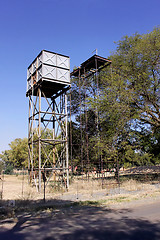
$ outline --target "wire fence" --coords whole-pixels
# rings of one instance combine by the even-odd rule
[[[1,174],[0,181],[0,196],[1,200],[19,200],[26,201],[57,199],[74,201],[81,200],[94,200],[104,198],[107,196],[113,196],[117,194],[129,194],[145,192],[160,192],[160,166],[143,166],[141,167],[135,167],[127,169],[120,169],[119,174],[118,180],[115,175],[115,170],[107,171],[104,170],[100,172],[95,171],[87,173],[82,173],[75,171],[71,174],[69,178],[70,184],[69,189],[65,189],[65,184],[61,182],[55,181],[55,178],[50,180],[46,186],[44,181],[42,184],[42,189],[39,193],[34,185],[29,184],[27,172],[26,170],[21,170],[14,172],[14,175],[9,175]]]

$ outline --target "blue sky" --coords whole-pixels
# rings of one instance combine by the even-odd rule
[[[74,66],[78,66],[84,61],[91,56],[96,47],[98,50],[98,54],[104,57],[108,57],[111,52],[115,50],[116,46],[114,42],[119,40],[125,35],[131,35],[138,31],[141,34],[149,32],[155,27],[160,24],[160,13],[159,15],[160,4],[160,0],[136,0],[132,1],[126,0],[83,0],[79,1],[73,0],[0,0],[0,94],[0,109],[1,113],[0,122],[0,152],[9,148],[8,144],[16,138],[22,138],[27,137],[28,125],[28,100],[25,96],[27,79],[26,81],[27,68],[40,51],[44,49],[70,56],[71,66],[71,71]]]

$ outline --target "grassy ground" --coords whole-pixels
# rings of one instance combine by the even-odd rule
[[[148,192],[146,193],[155,192],[159,192],[160,188],[160,182],[158,178],[153,181],[139,181],[132,179],[123,178],[120,182],[120,186],[114,179],[90,179],[89,181],[84,179],[75,177],[70,184],[69,190],[67,192],[65,188],[58,188],[52,183],[47,185],[46,190],[46,199],[62,198],[66,198],[70,196],[70,200],[74,200],[74,198],[81,200],[85,200],[86,196],[90,200],[94,198],[113,196],[116,194],[128,194],[132,195]],[[42,189],[41,193],[37,192],[36,187],[31,187],[28,183],[27,176],[18,175],[20,176],[12,175],[4,175],[4,179],[0,183],[0,189],[2,200],[38,200],[43,199],[44,195],[43,188],[43,182],[42,185]]]
[[[44,197],[43,188],[41,193],[37,192],[36,188],[28,185],[28,181],[26,176],[5,175],[3,182],[1,180],[1,184],[0,188],[2,200],[0,202],[0,207],[11,207],[10,204],[18,210],[33,208],[35,209],[39,206],[44,209],[50,207],[56,208],[62,206],[71,206],[75,204],[82,205],[86,204],[101,205],[111,205],[115,204],[119,205],[123,203],[128,203],[134,201],[143,200],[145,201],[150,198],[155,199],[160,198],[160,185],[159,180],[150,181],[144,182],[145,181],[139,182],[135,180],[124,178],[121,182],[120,187],[113,179],[107,180],[97,179],[99,180],[91,179],[90,181],[75,178],[70,185],[69,191],[67,191],[63,188],[58,191],[53,186],[53,184],[47,186],[45,196],[46,202],[43,201]]]

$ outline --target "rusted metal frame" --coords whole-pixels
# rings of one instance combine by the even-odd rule
[[[33,95],[31,99],[31,95],[30,97],[32,105],[31,103],[32,113],[31,119],[32,118],[31,124],[31,128],[32,130],[33,126],[34,123],[37,130],[37,126],[35,121],[35,117],[36,115],[37,113],[38,115],[38,111],[36,105],[37,105],[38,93],[37,91],[37,94],[35,102],[34,101],[32,98],[34,97]],[[35,110],[36,111],[36,114],[35,114]],[[38,135],[38,132],[37,133]]]
[[[62,122],[62,120],[60,120],[55,116],[55,117],[57,121],[56,121],[58,123],[58,126],[57,126],[56,137],[58,135],[58,132],[60,128],[65,135],[65,127],[64,127],[64,123]],[[56,115],[56,114],[55,114]]]
[[[33,135],[33,130],[36,129],[35,130],[38,136],[38,129],[37,131],[38,127],[37,126],[35,117],[37,113],[36,114],[34,113],[35,109],[37,110],[36,106],[33,110],[33,113],[31,117],[31,126],[30,124],[31,132],[30,130],[31,134],[31,138]],[[35,128],[33,129],[33,127],[35,124]],[[34,104],[34,103],[33,102],[33,104]],[[38,112],[38,114],[39,114],[39,113]]]
[[[36,105],[37,105],[37,101],[38,97],[36,97],[36,101],[33,100],[33,94],[31,99],[31,95],[29,99],[30,99],[30,104],[32,111],[32,115],[30,119],[29,118],[29,122],[32,124],[29,124],[29,134],[30,136],[28,146],[29,144],[30,151],[29,151],[31,162],[31,168],[30,166],[32,178],[33,180],[33,175],[34,173],[33,174],[35,163],[35,159],[34,148],[36,147],[38,150],[38,146],[36,142],[36,141],[33,140],[33,125],[35,122],[36,128],[36,132],[37,130],[37,126],[36,124],[34,114],[35,116],[35,111],[38,111]]]
[[[41,122],[43,123],[44,127],[43,132],[44,132],[49,124],[49,123],[53,122],[52,118],[53,116],[53,112],[52,114],[50,113],[46,113],[46,115],[49,114],[51,114],[50,119],[47,119],[41,118]],[[46,124],[44,123],[47,122]]]
[[[44,118],[46,114],[52,114],[53,116],[54,108],[52,108],[52,105],[54,100],[51,99],[51,103],[50,104],[48,100],[47,102],[47,99],[44,93],[43,91],[43,95],[49,106],[48,107],[45,112],[43,111],[41,112],[45,114],[41,117]],[[51,111],[52,112],[48,112],[49,108]]]
[[[59,108],[61,113],[63,113],[63,108],[64,110],[63,105],[63,101],[64,95],[62,95],[64,94],[60,95],[60,106],[59,104],[60,108]],[[65,166],[64,158],[65,160],[64,155],[64,151],[61,151],[61,154],[60,159],[62,164],[63,170]],[[61,139],[63,142],[64,138],[64,133],[62,130],[61,135]],[[61,143],[61,149],[65,150],[64,149],[64,146],[62,142]],[[62,174],[63,176],[63,180],[64,178],[64,170]],[[61,122],[62,124],[62,121]]]
[[[73,175],[73,167],[74,169],[73,160],[73,150],[72,135],[72,123],[71,114],[72,116],[71,111],[71,88],[70,90],[70,96],[69,94],[70,98],[70,130],[69,134],[70,138],[70,153],[71,167],[71,171]]]
[[[57,136],[59,129],[59,126],[62,131],[62,134],[65,134],[65,128],[64,124],[65,126],[63,118],[65,118],[65,114],[63,112],[62,106],[65,104],[62,102],[64,97],[63,94],[60,98],[60,100],[58,106],[56,102],[55,101],[55,106],[58,113],[58,117],[59,115],[60,117],[59,119],[56,117],[57,113],[55,113],[55,117],[58,124],[58,126],[56,134]]]
[[[50,104],[45,94],[43,93],[45,92],[42,92],[43,96],[48,104],[47,112],[49,109],[53,112],[52,113],[50,119],[51,120],[54,114],[52,106],[51,107],[52,101]],[[46,125],[45,123],[44,125],[44,122],[43,122],[44,128],[42,132],[42,135],[44,133],[49,123],[49,120]],[[43,117],[48,113],[45,112],[43,116]]]
[[[54,113],[50,112],[46,112],[46,114],[54,114],[53,113],[59,116],[61,116],[65,117],[65,114],[57,113],[54,111],[52,112]],[[44,113],[44,111],[41,111],[41,113]]]
[[[81,154],[80,158],[81,162],[82,179],[83,179],[83,146],[82,141],[83,143],[82,127],[82,114],[81,116],[82,112],[82,108],[81,110],[82,106],[81,91],[81,76],[80,67],[79,69],[78,79],[79,89],[79,95],[80,109],[80,114],[79,112],[80,116],[80,126],[81,140],[80,146],[81,148]]]
[[[30,122],[32,119],[32,122],[30,128],[31,130],[33,123],[33,119],[35,123],[38,121],[38,126],[36,125],[36,132],[38,128],[38,134],[37,134],[39,139],[32,141],[33,145],[32,150],[33,148],[39,153],[38,157],[39,156],[38,168],[33,168],[39,170],[39,192],[41,188],[41,175],[40,173],[41,171],[45,166],[41,167],[41,156],[40,151],[41,153],[41,148],[43,148],[46,156],[47,156],[47,158],[45,162],[45,164],[49,161],[52,167],[54,167],[53,166],[50,160],[50,156],[52,151],[48,154],[45,147],[45,144],[55,146],[55,141],[56,141],[56,145],[57,144],[62,144],[63,148],[61,151],[61,156],[56,157],[59,159],[56,164],[57,167],[55,169],[57,170],[58,165],[63,166],[62,168],[59,168],[64,171],[65,170],[67,171],[68,167],[67,169],[65,165],[66,164],[64,156],[64,152],[66,152],[66,148],[65,148],[67,139],[65,141],[66,135],[65,123],[67,126],[66,119],[66,112],[64,115],[62,112],[65,107],[65,100],[62,98],[63,103],[62,101],[61,109],[58,114],[54,110],[53,113],[43,112],[44,113],[43,117],[44,116],[48,114],[51,114],[51,117],[48,121],[46,118],[46,121],[50,122],[54,122],[52,119],[52,117],[56,115],[61,116],[61,119],[65,118],[64,119],[64,121],[61,120],[59,124],[59,120],[57,124],[60,129],[63,133],[62,132],[63,137],[62,140],[59,140],[60,143],[58,143],[58,139],[57,141],[54,139],[41,139],[41,133],[40,129],[41,123],[42,118],[41,117],[42,112],[41,109],[41,93],[39,88],[39,108],[37,111],[37,99],[36,97],[36,101],[32,100],[32,108],[34,108],[32,116],[32,118],[30,118]],[[29,131],[29,134],[33,136],[33,132]],[[47,112],[50,108],[52,111],[52,107],[49,106]],[[38,115],[40,117],[36,118],[34,117]],[[46,129],[48,125],[44,124]],[[53,141],[54,142],[52,145],[51,141]],[[35,160],[33,165],[35,166]],[[35,155],[36,154],[34,150],[34,155]],[[33,156],[32,160],[35,157],[35,156]],[[61,161],[61,157],[63,155],[62,159]],[[58,121],[58,117],[56,117],[57,119]],[[30,145],[31,147],[31,142]],[[57,154],[58,156],[58,151]],[[36,146],[36,150],[35,148]]]
[[[62,161],[61,161],[63,153],[63,149],[61,149],[61,151],[60,156],[58,153],[56,148],[55,153],[56,158],[57,156],[57,162],[56,160],[55,165],[56,169],[58,166],[62,167]]]
[[[34,117],[40,113],[36,112],[37,113],[33,114],[33,118]],[[31,115],[30,120],[32,117]]]
[[[61,129],[62,129],[64,134],[65,134],[65,130],[64,123],[62,120],[63,120],[64,117],[65,119],[65,114],[63,114],[61,107],[63,99],[64,98],[60,99],[58,106],[57,103],[55,104],[57,112],[57,113],[54,114],[57,115],[62,116],[60,119],[60,121],[57,117],[56,119],[60,128]],[[57,135],[59,130],[60,129],[57,129]]]
[[[31,156],[32,158],[31,153],[31,148],[29,143],[30,139],[29,141],[30,135],[30,122],[31,108],[31,100],[29,96],[29,110],[28,125],[28,183],[31,183],[30,173],[31,169]]]
[[[100,141],[99,126],[99,115],[97,106],[99,97],[99,86],[98,75],[98,71],[97,60],[95,57],[95,68],[96,66],[95,71],[96,80],[97,88],[97,92],[96,96],[97,94],[96,99],[97,97],[96,106],[96,113],[97,117],[96,122],[97,133],[98,147],[98,153],[99,165],[99,169],[100,171],[102,167],[101,160],[100,150],[99,147]]]
[[[57,105],[57,101],[55,101],[55,108],[58,114],[59,113],[60,115],[60,108],[59,110],[60,106],[60,100],[58,104]]]
[[[57,155],[57,160],[58,158],[57,162],[55,162],[57,161],[53,162],[53,164],[50,162],[53,167],[57,167],[59,165],[63,165],[60,163],[61,161],[60,162],[61,156],[58,155],[58,152],[56,148],[55,148],[54,155],[54,156]],[[51,149],[49,155],[45,152],[47,156],[48,158],[48,160],[50,155],[53,151]],[[64,150],[61,149],[61,155],[62,155]],[[47,143],[49,144],[45,144],[47,145],[51,145],[53,144]],[[53,147],[55,147],[55,142],[53,145]],[[46,160],[44,164],[46,164],[47,161]],[[62,143],[65,144],[65,141]],[[61,142],[57,143],[57,144],[61,144],[59,143]],[[45,151],[45,149],[43,150]]]
[[[46,185],[47,186],[52,176],[55,175],[56,177],[56,174],[57,170],[62,171],[62,168],[54,168],[50,169],[45,169],[49,171],[51,170],[51,172],[47,180]],[[61,179],[60,178],[58,175],[59,178],[57,179]]]
[[[52,128],[53,126],[52,135],[53,140],[55,140],[57,136],[55,134],[55,130],[56,126],[55,121],[55,99],[51,99],[52,103],[53,114],[52,115],[53,119],[53,123]],[[55,153],[56,151],[55,142],[54,142],[52,151],[53,155],[53,167],[55,167],[56,163],[56,158]]]
[[[47,128],[48,125],[50,125],[48,124],[54,120],[51,120],[53,116],[51,115],[50,119],[46,119],[45,122],[46,120],[47,124],[44,123],[44,121],[43,122],[44,128],[42,132],[43,134]]]
[[[52,122],[55,120],[50,120],[52,119],[54,114],[49,112],[49,113],[46,114],[51,114],[51,115],[50,119],[44,119],[43,118],[43,122],[41,118],[42,123],[44,126],[43,133],[45,131],[50,122]],[[48,122],[46,125],[45,122]],[[54,124],[55,123],[53,123],[53,124]]]
[[[52,170],[50,171],[54,170],[53,171],[59,170],[63,170],[63,168],[59,168],[61,167],[57,168],[45,168],[45,170]],[[38,168],[35,168],[35,170],[38,170]],[[44,168],[41,168],[41,170],[44,170]],[[66,168],[65,167],[65,169],[66,169]]]
[[[57,127],[55,130],[55,138],[58,138],[58,134],[60,129],[61,129],[59,125],[59,123]]]
[[[67,92],[71,87],[70,84],[69,86],[65,88],[58,93],[53,96],[52,95],[52,99],[55,99],[61,95]]]
[[[58,112],[57,114],[54,109],[54,119],[55,117],[58,123],[58,127],[57,128],[61,130],[61,135],[63,135],[63,136],[62,140],[54,140],[54,143],[59,141],[61,144],[61,148],[63,147],[63,149],[61,149],[61,152],[60,156],[59,156],[56,148],[56,153],[58,161],[56,163],[56,168],[57,168],[59,164],[61,167],[63,163],[63,169],[62,167],[63,170],[65,166],[64,164],[65,164],[64,160],[65,158],[63,156],[65,151],[64,150],[64,144],[66,144],[66,131],[64,131],[64,124],[61,119],[61,123],[58,122],[60,122],[58,118],[57,119],[56,114],[60,116],[65,117],[66,115],[67,114],[63,114],[63,110],[65,105],[64,98],[64,96],[60,96],[61,99],[59,104],[55,103],[57,104],[53,103],[56,105],[56,109]],[[59,105],[59,109],[58,107]]]
[[[73,171],[75,166],[73,156],[73,152],[76,152],[75,147],[76,146],[81,146],[82,142],[82,140],[81,142],[82,138],[80,139],[80,143],[74,144],[73,141],[74,140],[72,134],[72,119],[71,104],[71,89],[70,92],[70,133],[69,131],[70,137],[70,153],[71,167],[71,171],[73,175]],[[81,159],[81,154],[80,156],[80,161]],[[80,149],[82,149],[81,147]]]
[[[53,113],[50,119],[50,121],[53,116],[55,118],[56,113],[54,112],[56,111],[53,111]],[[44,142],[50,141],[52,140],[45,139],[41,140]],[[55,142],[55,141],[57,142],[60,141],[58,142],[62,142],[62,140],[58,140],[56,141],[55,139],[51,139]],[[64,130],[62,128],[62,124],[61,126],[61,130]],[[61,152],[61,156],[63,154],[62,150]],[[60,116],[62,115],[60,114],[59,114]],[[50,107],[52,110],[51,106]],[[57,165],[56,162],[55,164]],[[63,142],[65,142],[64,140]],[[58,119],[57,118],[57,120],[58,120]],[[55,145],[55,144],[54,143],[54,145]],[[58,156],[58,158],[59,158],[59,157]]]
[[[31,152],[32,150],[29,143],[28,144],[28,171],[32,170],[31,169]]]
[[[44,120],[42,123],[44,127],[45,128],[46,128],[46,124],[45,126]]]
[[[84,105],[85,121],[85,127],[86,135],[85,133],[86,139],[86,149],[87,161],[86,163],[87,169],[86,168],[87,172],[86,172],[88,180],[89,180],[89,167],[90,169],[89,165],[90,161],[89,160],[89,146],[88,131],[88,117],[86,105],[86,96],[87,98],[86,93],[86,87],[87,83],[85,77],[85,67],[84,70],[84,88],[85,94]]]
[[[60,165],[62,168],[63,164],[63,161],[62,161],[64,153],[65,153],[65,146],[63,145],[61,149],[61,152],[59,156],[58,152],[56,148],[56,155],[58,160],[57,161],[55,166],[57,167],[59,163],[59,167]]]
[[[31,175],[33,176],[34,160],[34,154],[33,147],[34,149],[33,136],[33,124],[35,120],[34,121],[34,116],[35,110],[37,111],[36,105],[37,103],[37,97],[35,102],[34,104],[33,96],[33,94],[31,98],[31,96],[29,97],[30,105],[31,108],[30,109],[32,113],[32,116],[30,113],[31,118],[29,118],[29,136],[30,136],[29,140],[28,145],[31,150],[30,152],[29,150],[30,158],[30,163]]]
[[[39,154],[39,158],[38,156],[39,162],[39,190],[41,193],[41,159],[42,161],[41,156],[41,90],[40,88],[38,89],[39,95],[39,114],[38,129],[38,136],[39,142],[38,141]]]
[[[37,126],[35,117],[37,114],[40,115],[40,99],[39,97],[39,110],[38,112],[37,105],[38,94],[40,95],[40,88],[38,93],[37,92],[36,101],[33,100],[33,94],[31,99],[31,95],[30,97],[30,103],[32,110],[32,115],[29,120],[30,123],[31,121],[31,124],[29,124],[29,148],[32,149],[29,154],[30,154],[32,169],[31,168],[32,174],[32,180],[33,178],[33,174],[35,163],[35,159],[34,148],[36,148],[35,150],[37,151],[38,149],[38,169],[42,168],[41,167],[41,157],[40,150],[41,152],[40,143],[40,125],[38,121],[38,126]],[[36,127],[35,129],[37,133],[38,139],[36,140],[33,139],[33,134],[34,136],[33,130],[33,126],[34,122]],[[41,187],[41,174],[39,171],[39,190]],[[39,115],[39,120],[40,118],[40,116]],[[36,114],[35,112],[36,110]]]
[[[56,116],[56,115],[55,113],[55,117],[57,121],[58,125],[58,126],[62,131],[65,135],[65,129],[63,121],[61,120],[63,120],[62,117],[60,121]]]
[[[50,107],[50,106],[45,110],[47,111],[42,111],[42,112],[44,115],[42,117],[43,120],[47,113],[48,115],[49,113],[52,114],[52,112],[48,112],[48,111]],[[52,105],[52,102],[51,103]]]
[[[28,144],[29,142],[31,129],[31,99],[29,95],[29,110],[28,123]],[[28,164],[28,168],[30,165],[31,164]]]
[[[37,146],[38,142],[38,140],[33,142],[33,147]],[[32,145],[32,141],[31,143],[30,141],[28,145]],[[33,160],[35,155],[33,151]],[[30,147],[29,148],[32,150]]]
[[[32,133],[33,121],[33,102],[30,96],[29,99],[29,116],[28,121],[29,119],[28,130],[28,139],[29,141],[32,137]],[[32,111],[32,116],[31,114]]]
[[[55,119],[56,117],[58,123],[58,121],[59,121],[57,117],[56,116],[56,115],[60,116],[62,115],[58,113],[58,114],[54,112],[55,113],[48,113],[46,114],[51,114],[51,115],[50,119],[43,119],[43,121],[42,122],[45,128],[43,131],[45,131],[45,130],[51,121],[52,123],[53,121],[53,125],[56,120]],[[63,127],[64,128],[63,124],[61,123],[59,123],[61,129]],[[64,118],[65,117],[64,113],[62,117]],[[52,120],[52,119],[54,115],[54,120]],[[47,124],[43,123],[46,122],[47,122]]]
[[[87,146],[87,142],[86,138],[87,140],[86,133],[86,107],[85,102],[86,98],[85,100],[86,94],[86,86],[85,88],[86,83],[85,72],[85,66],[83,69],[83,74],[81,76],[81,88],[84,94],[84,99],[82,100],[81,109],[81,113],[83,110],[83,118],[84,116],[83,123],[84,127],[82,127],[82,143],[83,159],[83,166],[87,166],[87,150],[86,152]],[[84,173],[84,167],[82,172]],[[87,167],[86,168],[87,170]],[[87,177],[87,174],[86,175]],[[83,180],[83,177],[82,178]]]
[[[111,61],[107,59],[97,55],[94,55],[88,59],[84,62],[83,62],[79,68],[80,68],[81,72],[83,72],[84,66],[88,72],[89,68],[88,66],[90,65],[90,69],[95,66],[94,63],[95,59],[98,59],[96,60],[101,62],[100,68],[102,65],[108,65],[112,62]],[[78,72],[79,70],[78,69],[74,70],[71,74],[71,76],[75,76],[77,75],[78,77]]]
[[[42,139],[42,142],[44,142],[48,144],[49,140],[50,141],[54,142],[55,145],[57,141],[57,144],[64,143],[67,141],[65,139],[59,140],[61,139]]]
[[[52,151],[51,149],[48,155],[44,146],[44,144],[42,144],[42,147],[47,158],[43,164],[42,167],[43,169],[48,161],[49,161],[52,167],[53,167],[52,162],[51,164],[50,158],[49,158],[52,152]]]
[[[42,119],[43,117],[43,120],[46,115],[46,114],[50,114],[48,113],[53,114],[53,112],[51,106],[52,102],[50,103],[48,102],[49,105],[47,109],[45,110],[47,111],[42,111],[43,114]],[[45,100],[46,98],[46,97],[44,93],[43,93]],[[48,112],[49,110],[50,108],[52,112]]]
[[[61,128],[64,132],[63,126],[61,126],[60,122],[56,115],[56,114],[51,105],[53,102],[50,104],[44,93],[43,94],[43,95],[45,98],[48,104],[50,109],[51,109],[52,113],[52,115],[50,119],[53,117],[54,114],[54,117],[59,125],[60,125]],[[43,132],[44,132],[46,128],[44,129],[43,128]],[[48,122],[46,127],[48,126],[49,122]]]
[[[63,116],[64,115],[63,112],[63,107],[62,109],[63,102],[61,101],[64,101],[64,94],[60,96],[60,100],[58,104],[57,105],[57,101],[55,101],[55,107],[57,108],[55,108],[57,111],[57,116],[58,114]]]
[[[48,111],[50,109],[53,114],[53,109],[51,105],[52,105],[52,100],[51,103],[49,102],[44,92],[42,92],[43,96],[48,104]]]
[[[82,72],[83,70],[79,68],[76,70],[76,75],[74,75],[79,77],[79,75],[82,81],[81,82],[83,83],[83,78],[84,80],[83,76],[86,78],[84,79],[86,79],[93,76],[94,79],[94,74],[97,75],[97,74],[102,68],[100,67],[99,69],[96,63],[94,63],[94,67],[96,64],[96,74],[94,73],[91,73],[89,72],[88,76],[86,72],[85,77],[84,74],[82,77]],[[94,88],[93,87],[91,92],[89,88],[90,95],[94,94],[93,95],[97,94],[93,92]],[[96,84],[95,82],[94,83],[94,87],[95,85],[95,84],[97,85],[97,88],[98,86],[97,92],[99,92],[99,87],[98,85],[100,84]],[[98,118],[97,125],[99,124],[99,116],[97,113]],[[81,85],[79,83],[79,92],[80,90]],[[101,58],[99,59],[105,60],[107,59],[103,59]],[[74,145],[72,142],[72,147],[73,149],[73,145]],[[97,57],[95,61],[97,62]],[[99,125],[98,127],[98,132],[99,130]],[[85,68],[85,66],[82,67]],[[88,68],[87,71],[89,71]],[[98,145],[100,148],[99,144]],[[98,78],[97,79],[98,81]],[[98,136],[98,133],[97,134]],[[98,161],[98,158],[97,159]],[[102,161],[102,158],[101,159]]]
[[[87,146],[86,148],[87,143],[86,138],[87,140],[86,135],[86,115],[85,106],[86,108],[85,103],[85,87],[86,82],[85,73],[85,66],[83,69],[83,74],[81,76],[81,88],[84,95],[83,97],[84,97],[82,100],[81,109],[81,114],[82,114],[84,119],[82,121],[82,143],[83,159],[83,171],[82,171],[84,174],[84,166],[86,166],[87,162],[87,152],[86,150]],[[82,178],[83,180],[83,177]]]
[[[65,120],[66,134],[66,147],[65,145],[66,149],[66,163],[65,161],[66,166],[64,167],[66,167],[67,175],[67,186],[66,186],[68,190],[69,186],[69,167],[68,163],[69,159],[68,144],[68,123],[67,108],[67,95],[66,92],[64,98],[65,96],[65,113],[66,115]]]
[[[42,147],[44,151],[47,156],[47,160],[46,160],[44,164],[43,162],[43,166],[41,168],[42,172],[44,170],[50,169],[51,171],[53,168],[52,163],[50,161],[52,167],[50,168],[45,168],[45,165],[49,160],[50,162],[49,157],[47,153],[46,153],[45,148],[42,143]],[[51,151],[49,155],[50,155],[52,151]],[[35,167],[35,169],[36,169],[36,168]],[[37,168],[37,170],[38,170],[38,169]],[[46,187],[46,184],[45,185]]]
[[[61,120],[60,122],[56,115],[55,111],[53,111],[53,109],[51,105],[45,95],[46,94],[43,94],[48,104],[49,105],[52,112],[52,115],[50,119],[53,117],[54,114],[55,119],[60,126],[60,127],[64,132],[63,126],[60,124]],[[49,124],[48,122],[47,126]],[[57,104],[56,105],[57,107]],[[44,133],[44,130],[43,131]]]
[[[58,113],[62,114],[62,103],[63,97],[61,96],[64,96],[64,93],[59,96],[60,98],[60,100],[58,104],[57,105],[57,101],[55,101],[55,105],[57,112]],[[57,98],[56,97],[56,99],[57,99]]]
[[[63,162],[62,159],[63,161],[63,156],[62,158],[64,151],[65,153],[65,149],[64,146],[62,150],[61,148],[61,152],[60,157],[57,151],[57,148],[56,151],[57,159],[55,167],[56,170],[61,169],[61,171],[65,171],[67,169],[63,166]],[[64,178],[64,174],[63,172],[63,176]],[[60,176],[59,177],[60,179]]]
[[[33,110],[33,116],[35,113],[35,111],[38,112],[38,109],[36,108],[38,96],[38,91],[37,94],[35,102],[34,103],[33,97],[35,96],[29,96],[30,99],[32,104]]]
[[[45,186],[47,186],[50,180],[53,175],[54,172],[55,174],[55,170],[52,169],[54,168],[50,169],[46,169],[46,168],[44,169],[50,171],[51,169],[51,173],[50,173],[48,178],[45,184]]]

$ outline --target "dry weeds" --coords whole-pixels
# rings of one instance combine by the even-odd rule
[[[78,206],[91,205],[107,207],[110,206],[118,208],[124,206],[122,207],[126,207],[126,204],[134,204],[140,201],[142,205],[147,201],[160,199],[160,183],[155,185],[147,183],[140,183],[134,180],[129,180],[122,183],[120,187],[112,180],[95,180],[91,179],[90,181],[75,178],[70,185],[69,192],[61,188],[59,192],[54,188],[52,183],[50,187],[48,186],[46,190],[46,203],[43,203],[43,188],[41,193],[37,192],[36,188],[28,185],[28,181],[27,176],[4,175],[3,185],[1,181],[0,192],[2,192],[2,197],[3,201],[0,201],[0,219],[7,218],[5,217],[12,218],[10,217],[16,218],[16,216],[19,212],[30,211],[34,213],[38,214],[37,211],[46,214],[47,211],[52,211],[53,209],[59,211],[63,208],[70,207],[76,205]],[[9,204],[11,201],[15,202],[15,207],[10,206]]]
[[[134,180],[123,181],[120,187],[114,180],[94,180],[92,179],[89,181],[75,178],[70,185],[69,191],[66,191],[63,187],[59,192],[49,185],[46,189],[46,199],[59,199],[73,201],[104,201],[108,204],[115,202],[127,201],[131,201],[131,200],[149,197],[156,197],[160,196],[160,184],[141,183]],[[43,199],[44,196],[43,191],[43,187],[41,193],[37,192],[36,188],[28,185],[28,181],[27,176],[4,175],[3,185],[1,181],[0,192],[2,192],[2,200],[38,200]]]

